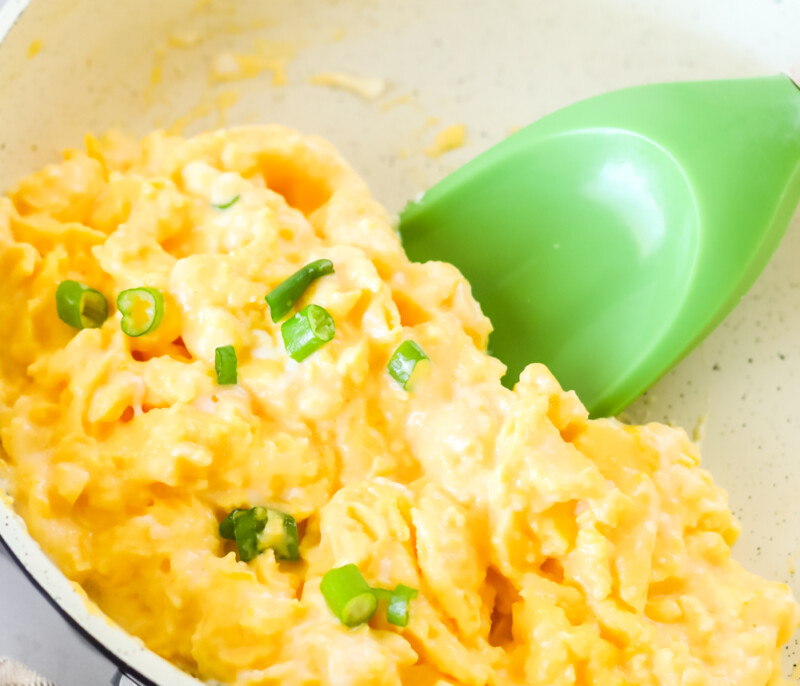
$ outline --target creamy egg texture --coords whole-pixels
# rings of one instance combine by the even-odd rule
[[[738,532],[724,493],[700,467],[698,451],[681,430],[658,425],[627,426],[614,419],[590,420],[575,393],[564,391],[543,365],[529,365],[513,392],[499,384],[504,366],[485,352],[490,328],[459,271],[444,263],[409,263],[385,212],[370,197],[366,186],[327,143],[274,125],[214,132],[187,139],[154,132],[139,143],[110,134],[27,178],[0,202],[0,325],[5,341],[0,359],[0,477],[30,532],[66,575],[79,584],[107,615],[158,653],[201,679],[244,685],[566,685],[571,684],[760,685],[781,683],[780,649],[798,625],[798,609],[787,587],[749,574],[729,556]],[[306,263],[325,258],[335,271],[312,282],[293,311],[312,303],[326,308],[335,322],[335,337],[301,362],[289,358],[264,296]],[[324,573],[352,562],[371,586],[417,588],[406,627],[390,625],[382,611],[356,629],[343,626],[319,591]],[[245,563],[218,527],[230,510],[259,505],[290,513],[298,524],[300,560],[277,560],[272,549]],[[104,293],[111,313],[101,328],[77,330],[58,319],[55,288],[69,278]],[[137,286],[162,290],[164,318],[156,330],[134,339],[121,331],[116,295]],[[407,390],[386,371],[392,352],[405,340],[415,341],[430,358],[427,374]],[[215,373],[215,349],[230,344],[238,357],[238,383],[219,385]]]

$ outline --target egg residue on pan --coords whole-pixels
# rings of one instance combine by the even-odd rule
[[[234,684],[465,686],[543,684],[773,685],[781,683],[780,649],[798,625],[798,609],[787,587],[750,574],[729,557],[738,529],[724,493],[700,467],[699,453],[683,431],[659,425],[627,426],[614,419],[590,420],[575,393],[564,391],[543,365],[529,365],[513,392],[500,385],[504,366],[485,352],[490,328],[459,271],[446,263],[409,263],[383,209],[329,144],[275,125],[214,132],[187,139],[155,132],[139,142],[108,135],[25,179],[0,202],[0,324],[6,339],[0,361],[0,463],[14,507],[48,555],[113,619],[159,654],[200,678]]]
[[[384,79],[355,76],[350,74],[338,72],[321,72],[312,76],[308,81],[313,85],[324,86],[349,92],[366,100],[372,100],[382,95],[387,90],[387,83]]]
[[[452,150],[462,147],[466,141],[466,126],[462,124],[457,124],[448,126],[437,133],[432,144],[425,149],[425,154],[433,158],[439,157],[443,154]]]

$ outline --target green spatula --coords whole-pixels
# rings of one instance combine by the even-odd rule
[[[469,279],[474,294],[495,326],[489,350],[509,367],[504,382],[513,386],[526,363],[546,362],[565,388],[576,390],[593,415],[615,415],[699,343],[737,303],[764,267],[786,229],[800,196],[800,91],[788,77],[779,76],[755,79],[662,84],[637,87],[595,97],[553,113],[513,135],[440,182],[402,212],[400,226],[404,246],[412,260],[443,260],[454,263]]]

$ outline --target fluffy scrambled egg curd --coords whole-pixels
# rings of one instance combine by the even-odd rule
[[[79,583],[106,614],[161,655],[201,679],[244,685],[560,686],[573,684],[760,685],[781,683],[780,649],[798,625],[798,609],[787,587],[750,574],[729,557],[738,532],[724,493],[699,466],[699,454],[683,431],[659,425],[627,426],[613,419],[590,420],[575,393],[564,391],[543,365],[529,365],[513,392],[499,383],[505,367],[486,352],[490,328],[461,273],[447,263],[410,263],[384,210],[371,199],[366,186],[328,143],[275,125],[213,132],[187,139],[154,132],[139,143],[110,134],[27,178],[0,203],[0,327],[6,339],[0,361],[0,428],[6,489],[33,536],[69,578]]]

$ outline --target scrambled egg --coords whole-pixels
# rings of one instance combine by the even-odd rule
[[[88,140],[87,152],[68,151],[65,160],[30,176],[0,202],[0,328],[7,339],[0,360],[0,463],[15,507],[46,552],[113,619],[165,658],[203,679],[250,685],[566,685],[570,684],[759,685],[780,683],[780,649],[798,625],[798,610],[787,588],[746,573],[728,554],[738,532],[724,493],[699,466],[699,454],[682,431],[658,425],[627,426],[613,419],[590,421],[580,401],[539,364],[529,365],[513,393],[499,384],[504,366],[485,352],[490,328],[459,271],[445,263],[410,264],[385,213],[370,197],[365,185],[326,142],[273,126],[214,132],[187,140],[155,132],[139,144],[116,136]],[[265,307],[264,295],[304,264],[324,257],[334,262],[336,272],[314,282],[299,304],[321,304],[335,319],[335,338],[301,363],[290,359]],[[75,331],[56,314],[55,287],[66,278],[82,281],[113,299],[125,288],[162,288],[167,303],[161,326],[139,339],[124,336],[115,310],[101,328]],[[318,588],[326,570],[354,562],[372,586],[418,588],[407,628],[390,625],[381,614],[356,629],[345,628],[329,610]],[[270,550],[246,564],[219,535],[218,524],[232,508],[266,505],[292,514],[300,529],[300,562],[277,561]],[[418,342],[430,359],[428,374],[409,393],[385,371],[391,352],[407,338]],[[239,361],[237,385],[219,386],[214,375],[215,348],[233,344]]]

